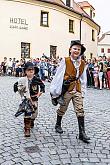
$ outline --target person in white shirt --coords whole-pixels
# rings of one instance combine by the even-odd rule
[[[81,59],[81,54],[82,56],[86,49],[82,44],[81,44],[79,40],[73,40],[75,41],[71,41],[70,49],[70,53],[69,57],[64,58],[61,62],[53,79],[51,83],[50,89],[50,93],[52,97],[57,99],[55,101],[61,105],[60,106],[57,111],[57,119],[55,127],[56,132],[61,133],[63,133],[63,128],[62,130],[61,124],[62,118],[66,111],[71,100],[72,100],[73,105],[75,110],[78,121],[79,131],[79,139],[83,141],[84,142],[89,143],[90,138],[88,137],[87,136],[85,132],[84,117],[83,100],[84,94],[86,90],[86,84],[87,80],[86,75],[86,69],[84,60]],[[60,104],[63,103],[58,101],[60,100],[57,100],[62,93],[62,88],[64,84],[65,81],[69,81],[70,82],[66,92],[65,92],[64,96],[64,100],[65,104],[64,105]]]
[[[7,69],[8,75],[12,75],[12,64],[13,66],[12,58],[9,58],[9,60],[7,64]]]

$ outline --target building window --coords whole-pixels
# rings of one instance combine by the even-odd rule
[[[101,48],[101,53],[104,53],[104,48]]]
[[[93,19],[95,17],[95,13],[93,11]]]
[[[44,11],[41,11],[41,26],[45,26],[48,27],[49,26],[48,21],[48,17],[49,13]]]
[[[92,19],[92,10],[90,10],[90,16]]]
[[[66,0],[66,6],[70,7],[70,0]]]
[[[30,43],[21,42],[21,58],[25,59],[26,58],[30,58]]]
[[[110,49],[108,49],[108,53],[110,53]]]
[[[51,60],[52,58],[56,59],[56,56],[57,46],[50,45],[50,56]]]
[[[74,33],[74,21],[69,19],[69,32],[70,32]]]
[[[95,32],[96,31],[92,30],[92,41],[95,41]]]

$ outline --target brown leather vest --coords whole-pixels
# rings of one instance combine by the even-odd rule
[[[72,62],[70,57],[67,57],[65,58],[66,68],[64,76],[64,80],[67,80],[71,77],[76,78],[76,70],[74,65],[73,62]],[[69,92],[72,91],[76,86],[76,91],[81,92],[81,83],[79,79],[77,80],[76,80],[70,83],[70,85],[68,90]],[[81,62],[79,69],[79,78],[81,76],[84,70],[85,64],[85,63],[82,59]]]

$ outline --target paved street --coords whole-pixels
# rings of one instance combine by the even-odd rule
[[[13,91],[13,85],[17,78],[9,77],[0,77],[0,165],[15,165],[13,164],[22,165],[76,165],[110,165],[110,90],[104,90],[88,89],[86,98],[84,102],[86,125],[86,133],[90,136],[91,140],[91,144],[85,144],[77,139],[78,133],[78,126],[75,114],[72,106],[70,105],[66,114],[63,119],[62,125],[63,127],[64,133],[61,135],[55,132],[54,128],[56,120],[56,111],[58,107],[54,107],[51,103],[49,92],[49,83],[46,83],[46,92],[39,100],[39,113],[38,118],[35,123],[35,128],[31,132],[31,137],[27,138],[24,137],[23,128],[23,117],[22,115],[17,118],[13,117],[16,111],[19,104],[20,99],[19,95],[15,94]]]

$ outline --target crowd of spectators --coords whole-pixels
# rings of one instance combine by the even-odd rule
[[[87,85],[88,89],[90,87],[95,87],[93,88],[98,89],[102,90],[103,88],[108,89],[110,89],[110,57],[106,58],[106,56],[99,56],[97,59],[95,58],[87,60],[86,64],[87,70]]]
[[[100,57],[85,60],[86,62],[87,81],[87,87],[90,88],[98,89],[102,90],[103,88],[108,89],[110,89],[110,57],[106,58],[106,56],[98,56]],[[51,59],[46,56],[41,57],[43,58],[29,59],[27,60],[33,62],[34,65],[39,68],[39,74],[40,78],[44,81],[46,80],[51,81],[52,77],[55,75],[57,67],[61,59],[59,58],[55,59]],[[26,60],[23,59],[17,60],[14,58],[13,59],[11,58],[7,59],[5,56],[3,62],[1,62],[0,67],[0,75],[6,75],[11,76],[22,77],[24,74],[24,70],[23,70]]]
[[[57,58],[58,59],[49,59],[46,55],[45,57],[33,59],[27,59],[23,60],[25,59],[16,60],[14,57],[13,59],[11,58],[7,59],[5,56],[3,62],[1,62],[0,67],[0,74],[4,76],[9,75],[7,76],[11,76],[22,77],[24,74],[24,64],[28,61],[32,62],[33,63],[35,67],[39,68],[39,74],[40,78],[44,81],[46,79],[50,80],[53,75],[55,74],[57,66],[61,59]]]

